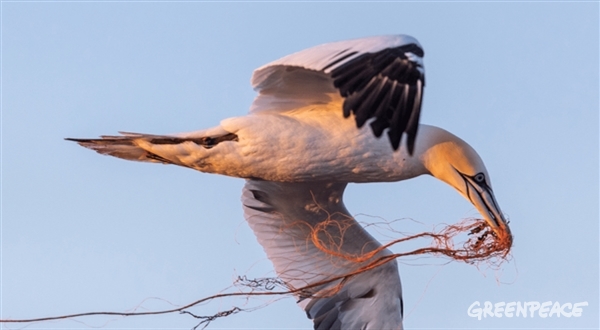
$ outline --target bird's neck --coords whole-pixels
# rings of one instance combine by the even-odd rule
[[[461,167],[469,167],[466,163],[470,159],[479,159],[475,152],[465,141],[443,129],[434,126],[424,125],[420,125],[415,148],[415,156],[422,165],[426,173],[422,174],[429,174],[443,181],[450,183],[446,177],[447,172],[455,166]]]

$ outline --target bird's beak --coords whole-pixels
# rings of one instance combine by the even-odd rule
[[[486,183],[480,184],[474,181],[473,178],[463,175],[464,180],[465,178],[466,190],[465,195],[472,203],[484,218],[493,231],[497,238],[502,241],[507,240],[510,245],[512,245],[512,237],[508,223],[501,211],[496,200],[492,190]]]

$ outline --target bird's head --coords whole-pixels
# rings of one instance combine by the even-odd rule
[[[483,217],[499,239],[507,239],[512,243],[512,237],[506,220],[497,202],[492,189],[490,177],[484,164],[480,157],[474,149],[464,141],[448,132],[439,128],[429,127],[431,131],[426,142],[427,146],[422,152],[421,156],[423,163],[431,175],[452,186],[464,197],[471,202]]]

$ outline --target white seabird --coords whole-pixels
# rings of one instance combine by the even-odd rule
[[[69,139],[100,153],[130,160],[180,165],[204,172],[220,174],[247,179],[242,198],[245,217],[272,262],[279,277],[291,288],[297,289],[350,273],[391,252],[384,248],[371,257],[367,254],[382,246],[352,218],[341,199],[349,182],[384,182],[399,181],[429,174],[449,184],[476,207],[497,236],[511,238],[509,229],[492,191],[489,175],[480,157],[466,142],[441,128],[418,124],[425,82],[422,49],[417,39],[404,35],[365,38],[320,45],[282,58],[255,70],[252,79],[253,88],[259,93],[246,116],[225,119],[216,127],[200,131],[170,135],[123,133],[119,136],[103,136],[99,139]],[[299,304],[313,321],[315,329],[401,329],[403,313],[401,285],[396,262],[392,261],[344,280],[340,289],[331,291],[340,281],[320,285],[297,293]]]

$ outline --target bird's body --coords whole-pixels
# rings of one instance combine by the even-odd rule
[[[393,153],[387,140],[375,138],[367,127],[357,130],[353,121],[344,119],[338,111],[318,109],[287,114],[269,113],[262,113],[223,120],[220,126],[210,130],[178,135],[183,138],[207,136],[207,132],[217,132],[222,131],[237,135],[237,141],[228,141],[219,143],[211,148],[206,148],[193,142],[186,142],[175,145],[168,144],[144,145],[146,149],[176,164],[196,169],[203,172],[221,174],[236,177],[282,182],[330,181],[335,182],[390,182],[403,180],[427,173],[420,159],[410,156],[404,147]],[[420,129],[439,137],[448,133],[436,127],[421,125]],[[419,141],[430,142],[429,139],[417,140],[416,148],[428,148]]]
[[[392,253],[384,248],[355,221],[342,202],[343,192],[349,182],[384,182],[401,181],[428,173],[454,187],[480,211],[496,235],[510,237],[510,233],[492,192],[487,171],[477,153],[465,142],[443,129],[418,123],[424,84],[423,51],[415,39],[408,36],[388,36],[351,40],[318,46],[280,59],[256,70],[251,82],[259,93],[247,115],[223,120],[218,127],[195,132],[167,135],[124,133],[119,136],[104,136],[100,139],[70,139],[101,153],[131,160],[180,165],[202,171],[247,179],[242,196],[245,217],[274,265],[278,275],[293,290],[299,299],[299,304],[314,321],[315,329],[397,329],[402,327],[403,306],[399,274],[395,261],[379,264]],[[343,277],[369,265],[378,265],[362,273]]]

